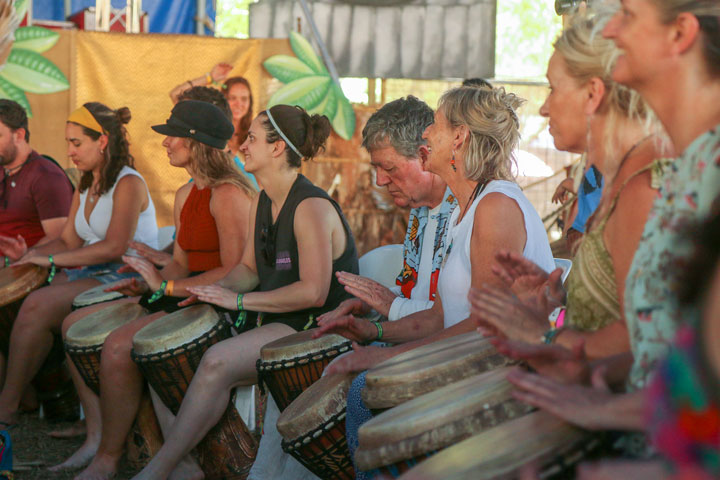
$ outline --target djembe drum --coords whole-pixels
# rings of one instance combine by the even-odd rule
[[[325,367],[337,356],[351,349],[351,342],[343,337],[334,334],[326,335],[316,339],[312,339],[312,335],[317,329],[312,329],[293,334],[271,342],[262,347],[260,357],[257,362],[258,380],[260,385],[266,385],[281,412],[305,390],[320,378]]]
[[[277,422],[277,429],[283,437],[282,447],[285,452],[292,455],[314,474],[323,479],[351,480],[355,478],[354,471],[345,436],[345,421],[347,393],[355,375],[330,375],[320,379],[301,394],[283,411]]]
[[[67,330],[65,342],[65,350],[88,387],[99,395],[100,391],[99,377],[102,347],[107,337],[118,328],[145,315],[146,311],[137,303],[121,303],[106,307],[79,320]],[[128,461],[134,468],[142,468],[162,446],[163,441],[159,426],[149,395],[144,393],[133,427],[126,440],[127,456]]]
[[[513,387],[505,378],[510,368],[504,367],[471,377],[420,396],[382,413],[361,426],[358,433],[359,446],[355,453],[355,460],[359,470],[370,471],[377,469],[383,474],[395,477],[439,450],[514,418],[527,414],[533,408],[512,398],[511,394]]]
[[[166,406],[176,415],[179,410],[183,398],[205,351],[213,345],[231,336],[230,324],[211,307],[205,304],[188,307],[164,316],[142,329],[134,336],[132,356],[149,383]],[[208,480],[219,479],[246,479],[255,457],[257,443],[235,408],[232,397],[225,414],[200,443],[198,449],[200,464]]]
[[[59,337],[55,337],[52,349],[32,383],[37,391],[39,401],[42,407],[45,419],[52,422],[58,421],[75,420],[79,417],[79,402],[65,361],[62,343]],[[0,270],[0,350],[7,358],[13,324],[23,302],[27,295],[44,284],[48,275],[47,269],[34,265],[27,264],[14,267],[7,267]]]
[[[511,364],[511,359],[498,353],[486,338],[475,332],[455,336],[413,349],[391,358],[369,370],[366,376],[366,386],[362,393],[363,403],[372,410],[379,411],[396,406],[419,396],[468,377]]]
[[[512,420],[449,447],[411,469],[399,477],[402,480],[507,480],[517,478],[518,469],[529,462],[538,462],[540,466],[540,478],[574,478],[573,467],[588,455],[593,455],[602,448],[603,443],[598,437],[577,428],[546,412],[537,411],[523,417]]]
[[[111,287],[116,283],[99,285],[77,295],[73,301],[72,310],[75,310],[93,305],[119,299],[126,296],[116,291],[107,292],[104,290]]]

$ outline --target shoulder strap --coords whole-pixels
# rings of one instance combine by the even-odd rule
[[[627,184],[634,178],[649,170],[655,168],[656,161],[654,161],[639,169],[626,178],[616,193],[611,202],[610,208],[607,213],[602,219],[599,223],[598,228],[602,227],[607,221],[611,215],[613,213],[620,196]]]

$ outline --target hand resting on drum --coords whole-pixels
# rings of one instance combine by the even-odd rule
[[[155,249],[143,243],[133,241],[129,243],[129,247],[137,251],[137,253],[157,266],[162,267],[169,265],[172,260],[172,255],[166,252]]]
[[[398,297],[392,291],[375,281],[365,277],[346,272],[336,272],[339,283],[345,286],[346,291],[367,304],[370,308],[374,309],[383,316],[388,317],[392,303]]]
[[[186,289],[191,293],[197,297],[197,300],[204,302],[213,304],[231,310],[238,310],[237,300],[238,296],[238,293],[228,289],[215,285],[209,285],[205,286],[201,286],[187,287]],[[190,304],[193,297],[188,299],[178,304],[178,305],[183,306]]]
[[[4,236],[0,235],[0,248],[4,253],[8,257],[13,261],[20,259],[28,250],[28,248],[24,238],[20,234],[15,237]]]
[[[116,291],[129,297],[141,296],[150,289],[145,281],[134,278],[129,278],[118,281],[110,287],[103,290],[106,292]]]
[[[593,368],[591,379],[592,386],[574,385],[565,384],[551,378],[532,373],[523,372],[519,368],[508,374],[507,380],[518,388],[512,393],[516,399],[539,408],[580,427],[591,430],[634,430],[641,431],[645,428],[644,415],[644,405],[642,391],[638,399],[636,394],[619,395],[611,393],[605,378],[606,366]]]
[[[317,318],[319,329],[313,334],[313,338],[318,338],[324,335],[331,334],[337,334],[342,336],[355,342],[363,343],[371,341],[378,337],[378,329],[373,323],[363,318],[356,317],[350,314],[342,316],[333,314],[336,312],[330,312]]]
[[[134,256],[124,255],[122,258],[124,262],[142,276],[150,289],[153,292],[159,289],[163,281],[163,278],[160,273],[150,261],[144,258]]]
[[[340,303],[336,309],[321,315],[317,318],[318,322],[340,319],[346,316],[358,316],[365,315],[370,312],[370,307],[363,301],[357,298],[351,298]]]
[[[392,349],[373,346],[360,346],[357,342],[353,342],[353,352],[347,353],[342,356],[337,358],[326,367],[324,374],[329,375],[351,373],[358,373],[367,370],[397,354]]]

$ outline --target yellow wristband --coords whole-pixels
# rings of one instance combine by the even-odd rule
[[[212,83],[213,83],[213,79],[212,75],[208,72],[207,74],[206,72],[206,84],[209,85]]]
[[[165,295],[168,296],[172,296],[173,294],[174,284],[174,280],[169,280],[165,288]]]

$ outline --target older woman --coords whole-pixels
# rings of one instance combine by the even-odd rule
[[[648,134],[649,112],[637,93],[612,81],[609,68],[616,50],[612,42],[594,34],[598,21],[578,16],[557,41],[548,68],[550,92],[539,113],[549,118],[550,130],[558,149],[574,149],[582,145],[588,152],[589,160],[601,170],[604,177],[609,180],[604,196],[580,246],[568,279],[567,308],[558,314],[564,315],[564,322],[558,329],[549,331],[548,312],[530,301],[521,302],[516,295],[521,286],[528,288],[530,274],[517,280],[514,294],[508,289],[472,289],[471,296],[474,316],[511,339],[534,343],[544,336],[551,342],[571,347],[583,339],[588,358],[595,359],[625,352],[631,348],[623,315],[625,279],[640,238],[650,207],[657,194],[657,139]],[[537,269],[535,290],[549,284],[550,279],[521,256],[505,253],[499,257],[501,265],[508,266],[508,285],[513,286],[513,272],[523,269],[530,273]],[[554,275],[552,292],[562,292],[560,280]]]
[[[68,219],[58,239],[27,251],[17,263],[32,263],[51,268],[48,286],[35,291],[26,298],[15,321],[11,335],[6,382],[0,395],[0,423],[11,424],[16,421],[18,405],[24,391],[41,366],[52,346],[53,334],[59,332],[62,321],[70,312],[74,296],[92,287],[118,280],[129,274],[117,274],[121,256],[125,253],[129,241],[134,240],[152,245],[157,244],[157,229],[154,207],[144,180],[133,167],[134,160],[131,154],[124,125],[130,121],[130,111],[126,107],[114,111],[101,103],[92,102],[85,104],[70,115],[65,130],[69,158],[82,173],[79,188],[74,194]],[[11,248],[26,249],[24,242]],[[82,267],[61,271],[59,267]]]
[[[255,328],[211,347],[204,355],[162,448],[137,478],[155,479],[168,477],[182,459],[218,421],[226,408],[231,389],[238,385],[251,385],[257,382],[255,365],[263,345],[274,340],[314,326],[318,315],[335,308],[349,296],[335,278],[335,272],[342,269],[358,273],[357,254],[352,234],[339,206],[323,191],[298,172],[302,159],[315,157],[331,131],[327,117],[308,114],[299,107],[277,105],[259,114],[252,123],[248,137],[240,149],[245,155],[248,170],[256,175],[265,188],[253,205],[246,248],[241,263],[217,285],[190,288],[200,299],[233,310],[261,312]]]

